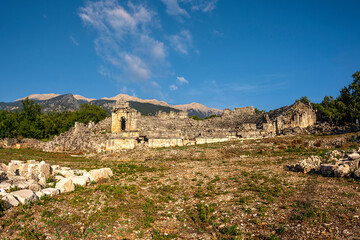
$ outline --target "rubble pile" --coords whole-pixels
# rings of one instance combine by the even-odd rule
[[[107,179],[113,176],[112,170],[108,168],[97,169],[88,171],[84,170],[73,170],[67,167],[61,167],[58,165],[51,165],[44,162],[45,161],[40,162],[33,160],[24,161],[16,160],[11,160],[8,165],[0,163],[0,197],[6,204],[7,209],[22,204],[27,204],[35,201],[44,196],[53,196],[61,193],[65,193],[74,191],[77,184],[83,187],[93,182],[97,182],[103,179]]]
[[[320,157],[315,156],[311,156],[310,158],[302,160],[295,164],[287,166],[289,170],[293,171],[306,173],[311,172],[316,172],[324,176],[343,177],[352,177],[360,180],[360,170],[359,166],[360,158],[360,147],[356,152],[356,150],[351,153],[347,154],[343,151],[334,150],[326,154],[329,159],[326,161],[322,161]]]

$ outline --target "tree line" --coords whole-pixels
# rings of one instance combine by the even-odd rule
[[[332,124],[341,125],[345,125],[354,124],[360,120],[360,71],[356,71],[352,76],[354,81],[346,87],[346,86],[342,88],[338,97],[334,98],[331,96],[325,96],[321,103],[311,103],[309,99],[306,96],[301,98],[300,101],[306,104],[312,104],[317,111],[318,120],[324,122],[328,122]]]
[[[54,112],[46,113],[41,111],[42,106],[27,98],[23,100],[21,110],[12,111],[0,110],[0,138],[17,138],[21,137],[26,138],[47,139],[64,132],[70,129],[76,122],[87,123],[90,121],[96,123],[104,119],[108,116],[106,110],[98,106],[85,103],[81,105],[79,110],[71,112],[69,111],[58,113],[60,112]]]

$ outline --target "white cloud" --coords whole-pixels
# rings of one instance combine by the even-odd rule
[[[79,9],[79,15],[85,25],[89,26],[96,31],[98,37],[94,40],[96,53],[104,59],[107,63],[111,65],[116,72],[113,76],[121,74],[115,79],[130,80],[137,82],[143,82],[152,79],[154,69],[159,70],[159,66],[165,66],[167,53],[164,43],[156,39],[151,36],[151,29],[157,26],[156,14],[152,11],[141,4],[136,5],[130,2],[125,6],[120,5],[117,0],[102,0],[95,2],[86,2],[84,7]]]
[[[78,46],[79,44],[77,40],[72,36],[70,36],[70,40],[72,41],[74,45]]]
[[[176,85],[170,85],[169,88],[171,91],[175,91],[179,89],[178,88]]]
[[[167,14],[175,16],[181,16],[190,17],[186,10],[180,7],[178,1],[176,0],[161,0],[166,6],[166,10]]]
[[[191,33],[187,30],[183,30],[178,34],[172,35],[168,37],[169,40],[172,47],[177,51],[183,54],[187,54],[186,55],[189,53],[189,49],[192,48],[192,38]]]
[[[218,0],[182,0],[183,2],[188,3],[191,5],[191,10],[196,11],[201,11],[205,13],[211,13],[216,7],[216,3],[217,5]]]
[[[177,77],[177,79],[180,85],[184,84],[188,84],[189,83],[188,80],[183,77]]]

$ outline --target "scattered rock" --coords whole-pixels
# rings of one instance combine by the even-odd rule
[[[360,159],[360,154],[356,153],[351,153],[353,154],[349,154],[348,156],[351,160],[355,160]]]
[[[46,196],[51,196],[51,197],[56,195],[59,194],[60,194],[60,190],[56,188],[45,188],[47,189],[43,189],[41,192]]]
[[[75,189],[75,187],[72,180],[69,178],[65,178],[61,180],[56,184],[55,188],[59,189],[61,193],[65,193],[74,191]]]
[[[90,180],[88,176],[75,176],[77,177],[72,177],[71,179],[75,185],[79,185],[83,187],[90,183]]]
[[[41,186],[38,184],[34,183],[30,185],[29,188],[31,190],[34,192],[40,191],[41,190]]]
[[[340,165],[335,168],[334,172],[334,176],[337,177],[342,177],[350,173],[350,166],[346,164],[342,165]]]
[[[107,179],[113,176],[112,170],[109,168],[101,168],[103,169],[99,169],[91,170],[89,171],[89,175],[90,181],[98,182],[99,181],[105,179]]]
[[[358,169],[354,172],[354,178],[360,179],[360,168]]]
[[[26,189],[22,190],[21,190],[10,193],[12,195],[21,203],[23,204],[27,204],[35,201],[39,199],[38,198],[34,192],[30,190]]]
[[[320,170],[321,162],[321,158],[317,156],[311,156],[310,158],[304,159],[293,165],[289,165],[288,167],[291,171],[307,173],[311,171],[318,171]]]
[[[2,201],[3,199],[8,204],[7,208],[15,207],[19,205],[19,201],[11,194],[6,194],[6,195],[2,197]]]

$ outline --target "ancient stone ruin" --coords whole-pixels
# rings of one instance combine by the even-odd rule
[[[116,151],[125,149],[144,148],[153,148],[179,146],[183,146],[227,141],[246,138],[253,138],[266,137],[287,134],[298,134],[306,131],[306,128],[312,126],[316,123],[316,114],[312,107],[299,102],[270,112],[256,112],[254,107],[237,108],[233,110],[225,109],[221,116],[199,121],[193,119],[188,117],[186,112],[170,113],[159,112],[154,116],[143,116],[134,109],[130,108],[128,102],[119,100],[113,108],[111,117],[104,120],[96,125],[92,123],[87,124],[76,123],[76,125],[67,132],[55,137],[53,141],[45,143],[39,143],[41,148],[47,151],[97,152],[106,151]]]
[[[91,170],[87,172],[86,170],[73,170],[67,167],[61,167],[58,165],[51,165],[44,162],[38,162],[34,160],[23,161],[17,160],[13,160],[7,165],[0,163],[0,198],[7,203],[7,208],[16,206],[33,202],[44,196],[53,196],[61,193],[65,193],[74,191],[76,185],[84,187],[92,182],[97,182],[103,179],[107,179],[113,176],[113,174],[110,168],[106,168]]]

